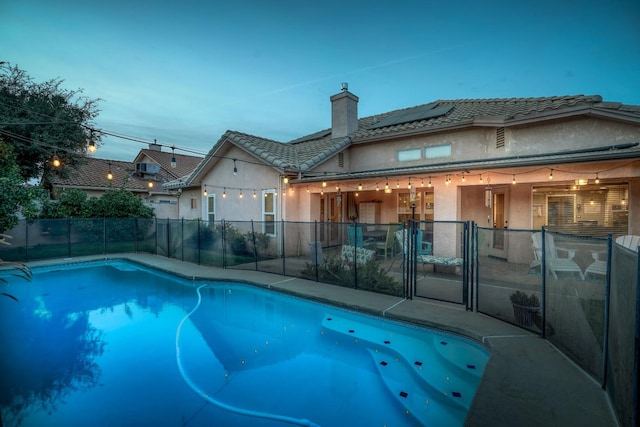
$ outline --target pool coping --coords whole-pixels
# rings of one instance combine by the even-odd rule
[[[491,353],[483,376],[466,419],[465,426],[497,426],[502,425],[534,426],[547,425],[610,427],[619,426],[607,396],[598,383],[547,341],[523,329],[476,312],[466,311],[463,306],[420,299],[407,300],[397,297],[314,282],[304,279],[250,270],[225,269],[199,265],[155,255],[130,253],[45,260],[27,263],[32,267],[111,260],[123,260],[154,268],[189,280],[204,281],[222,281],[243,283],[387,318],[428,327],[465,337],[483,345]]]

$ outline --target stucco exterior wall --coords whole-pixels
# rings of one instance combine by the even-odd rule
[[[223,154],[225,159],[217,159],[214,166],[202,180],[200,190],[200,217],[206,218],[207,214],[206,198],[202,193],[206,183],[208,194],[216,194],[216,220],[239,220],[243,221],[254,220],[261,221],[263,204],[262,195],[262,190],[273,190],[282,191],[279,175],[273,168],[256,164],[256,158],[237,148],[233,147]],[[279,200],[283,195],[279,195],[276,202],[278,209],[276,214],[279,221],[283,205]],[[236,158],[237,175],[233,173],[234,164],[232,158]],[[241,191],[243,197],[239,198]],[[227,197],[222,197],[225,192]],[[253,198],[254,189],[256,194]]]

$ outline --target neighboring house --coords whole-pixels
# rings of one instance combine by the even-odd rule
[[[600,96],[565,96],[534,98],[441,100],[422,105],[363,118],[357,116],[358,97],[349,92],[345,86],[342,92],[331,97],[332,128],[285,143],[232,131],[225,132],[192,174],[164,185],[166,189],[183,191],[180,210],[185,218],[224,219],[230,220],[347,222],[353,220],[386,223],[406,220],[412,216],[411,201],[415,200],[415,219],[475,221],[480,227],[496,228],[537,229],[545,225],[572,232],[598,236],[640,233],[640,107],[603,101]],[[496,247],[497,256],[506,256],[508,246]],[[272,234],[278,230],[266,225],[266,231]]]
[[[87,157],[85,162],[77,168],[65,171],[66,176],[55,175],[50,179],[54,196],[56,191],[67,189],[78,189],[84,191],[89,197],[98,197],[109,189],[118,188],[123,188],[139,196],[149,206],[153,207],[156,217],[177,219],[181,216],[178,210],[179,204],[180,192],[167,190],[162,187],[163,183],[179,178],[191,172],[202,161],[201,157],[190,156],[161,151],[161,146],[157,144],[150,144],[148,149],[141,150],[132,162],[128,162]]]

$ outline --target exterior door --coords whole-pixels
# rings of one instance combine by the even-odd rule
[[[507,259],[508,247],[508,233],[504,231],[508,228],[508,221],[507,217],[509,198],[509,187],[499,187],[491,190],[491,210],[493,230],[489,254],[498,258]]]

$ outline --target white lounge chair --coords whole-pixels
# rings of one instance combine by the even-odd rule
[[[583,281],[585,277],[581,269],[573,259],[576,251],[555,246],[553,235],[547,232],[545,236],[546,252],[545,262],[547,267],[555,279],[557,279],[557,272],[566,272],[577,273]],[[542,259],[542,232],[537,232],[532,234],[533,245],[534,249],[534,261],[530,264],[530,269],[541,267]],[[566,256],[561,256],[562,252]]]
[[[638,246],[640,246],[640,236],[634,235],[623,235],[625,236],[620,236],[614,241],[618,244],[632,250],[637,251],[638,251]]]

